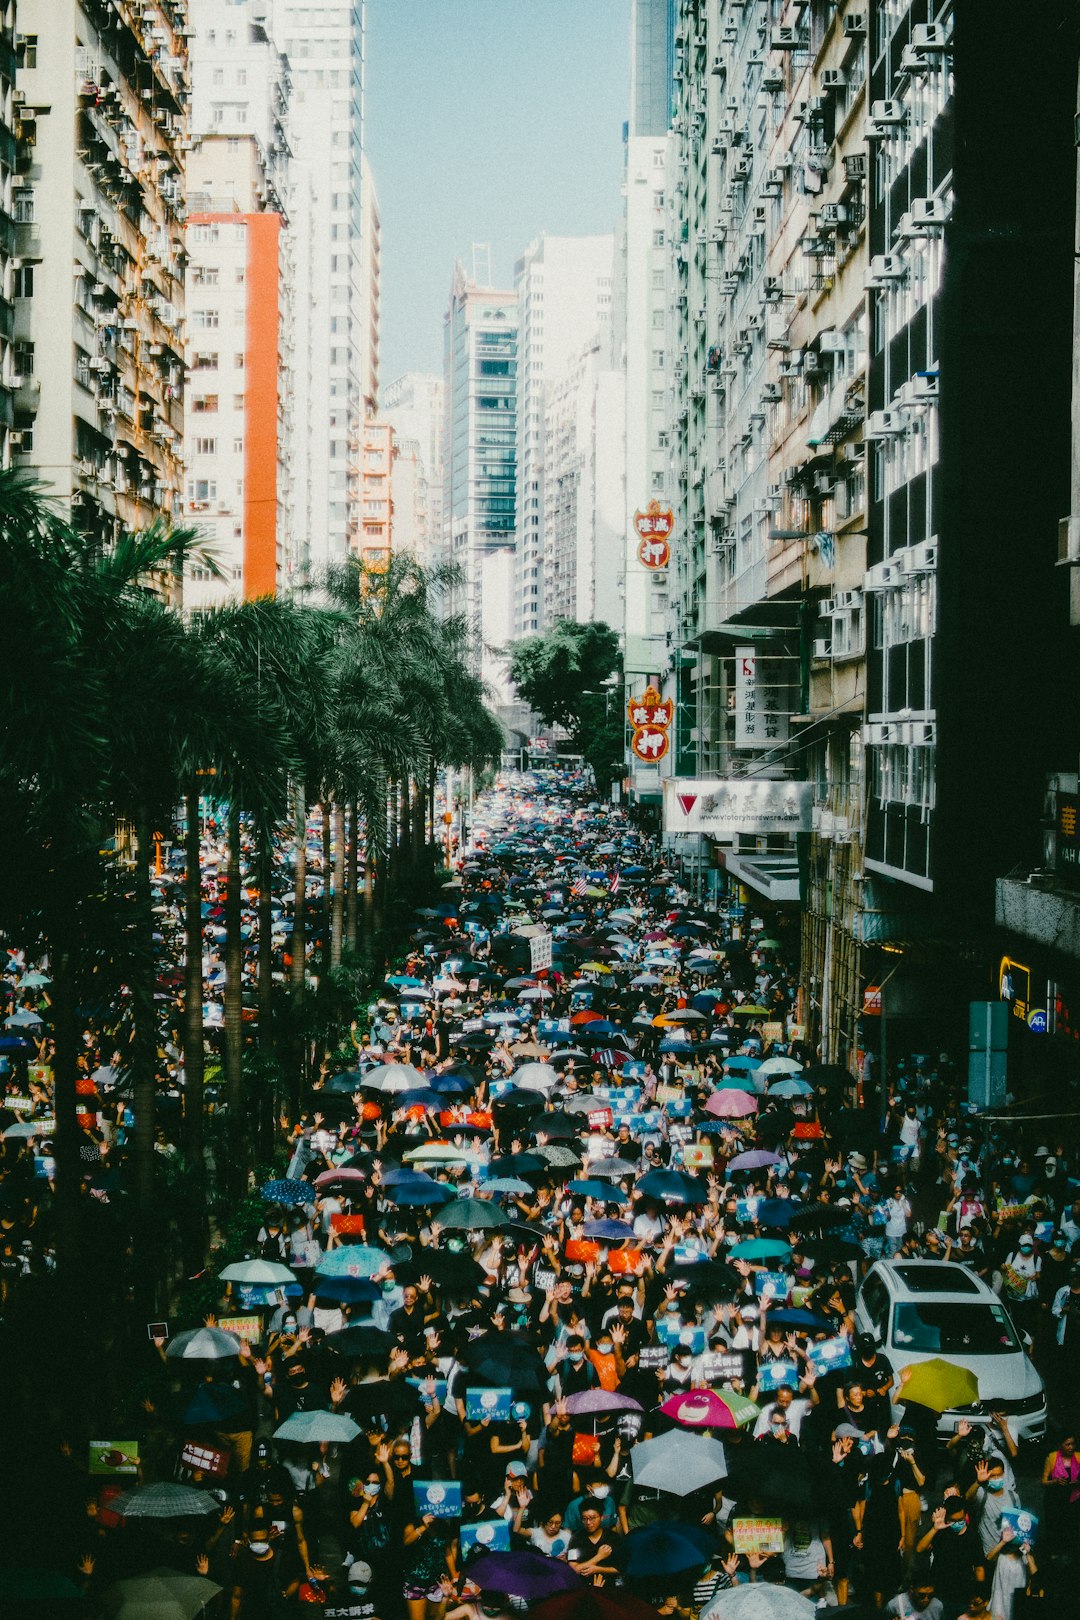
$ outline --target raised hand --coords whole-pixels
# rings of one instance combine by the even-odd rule
[[[941,1506],[934,1510],[932,1517],[932,1525],[935,1530],[943,1530],[946,1524],[947,1518],[945,1507]]]

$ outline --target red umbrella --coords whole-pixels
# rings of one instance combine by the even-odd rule
[[[359,1183],[367,1180],[366,1175],[358,1169],[337,1167],[323,1172],[316,1179],[314,1185],[319,1188],[338,1183]]]
[[[583,1585],[579,1590],[569,1590],[532,1605],[530,1609],[530,1620],[657,1620],[657,1612],[654,1607],[622,1590],[609,1591]]]

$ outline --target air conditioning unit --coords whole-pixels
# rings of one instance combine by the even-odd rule
[[[835,600],[832,596],[821,600],[818,605],[818,612],[820,617],[825,618],[831,618],[834,611]]]
[[[790,152],[786,152],[778,155],[774,166],[779,172],[786,173],[792,169],[795,161],[794,154]]]
[[[910,215],[913,226],[917,229],[940,228],[947,223],[950,211],[949,204],[946,198],[938,196],[933,198],[915,199],[912,203]]]
[[[761,331],[763,323],[763,318],[760,313],[756,312],[748,315],[746,325],[747,331]]]
[[[888,722],[869,722],[863,726],[863,742],[870,746],[878,746],[890,743],[894,740],[895,725]]]
[[[834,611],[844,611],[859,607],[861,599],[861,592],[857,590],[850,590],[839,593],[834,599]]]
[[[867,440],[880,440],[898,435],[904,431],[905,421],[902,411],[894,409],[871,412],[865,424],[864,435]]]
[[[937,566],[937,542],[932,540],[922,542],[906,549],[900,559],[900,571],[905,574],[914,574],[934,571]]]
[[[1080,564],[1080,517],[1068,516],[1059,520],[1058,533],[1057,566],[1074,566]]]
[[[904,279],[907,272],[906,262],[900,254],[874,255],[870,261],[869,273],[866,283],[867,288],[880,288]]]
[[[33,446],[33,437],[32,430],[17,430],[9,433],[8,438],[9,445],[12,450],[23,453],[29,453]]]
[[[776,383],[767,383],[762,386],[761,393],[761,398],[764,403],[779,403],[782,398],[782,389],[780,384]]]
[[[902,103],[896,99],[872,102],[872,110],[867,122],[867,137],[873,139],[882,139],[894,133],[905,121],[905,111]]]
[[[826,497],[832,494],[834,487],[834,480],[827,471],[813,473],[812,484],[814,492],[819,495]]]
[[[779,66],[767,65],[763,71],[761,82],[761,89],[766,92],[774,93],[784,91],[784,76],[782,70]]]
[[[861,440],[842,445],[839,449],[839,460],[846,465],[854,465],[865,461],[866,449],[865,442]]]
[[[842,70],[834,69],[822,70],[819,81],[821,90],[825,92],[834,92],[843,89],[846,83],[846,77]]]
[[[921,24],[913,26],[910,43],[912,49],[927,53],[945,52],[948,48],[948,40],[945,26],[938,24]]]
[[[863,153],[855,153],[844,157],[843,162],[845,173],[845,178],[849,181],[856,181],[865,179],[867,174],[867,155]]]
[[[894,560],[877,564],[867,570],[864,580],[864,591],[868,593],[887,589],[899,582],[899,569]]]
[[[794,51],[806,48],[806,41],[797,28],[788,26],[776,28],[772,31],[769,42],[769,48],[774,51]]]
[[[914,406],[936,403],[939,398],[939,377],[937,373],[929,374],[916,374],[911,380],[908,386],[910,390],[910,401]]]
[[[724,71],[724,65],[721,56],[717,55],[712,58],[710,66],[710,73],[714,76],[722,75]]]
[[[825,204],[819,210],[818,217],[819,225],[834,228],[847,223],[848,211],[843,204]]]
[[[818,638],[813,641],[813,657],[816,659],[826,659],[830,657],[831,653],[831,640],[828,638]]]
[[[844,34],[850,38],[863,38],[867,32],[867,19],[865,14],[849,14],[843,18],[842,26]]]
[[[817,339],[818,348],[823,353],[840,353],[845,351],[846,343],[843,333],[837,332],[834,328],[820,332]]]

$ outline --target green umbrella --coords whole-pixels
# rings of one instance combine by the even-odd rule
[[[977,1376],[968,1369],[941,1358],[931,1358],[904,1369],[901,1374],[901,1386],[897,1397],[900,1401],[916,1403],[939,1413],[955,1408],[972,1405],[979,1400],[979,1386]]]
[[[203,1576],[183,1574],[161,1566],[147,1574],[118,1582],[107,1590],[104,1596],[105,1613],[112,1620],[193,1620],[223,1588]]]
[[[781,943],[778,939],[771,937],[760,937],[757,942],[757,946],[769,949],[776,949],[781,947]]]
[[[458,1198],[443,1207],[438,1213],[438,1223],[443,1230],[481,1231],[497,1229],[508,1224],[508,1216],[493,1202],[471,1198]]]

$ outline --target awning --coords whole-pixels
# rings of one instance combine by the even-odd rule
[[[775,902],[798,902],[800,897],[798,862],[796,854],[743,855],[721,849],[719,853],[719,862],[732,877],[754,889],[768,899]]]

